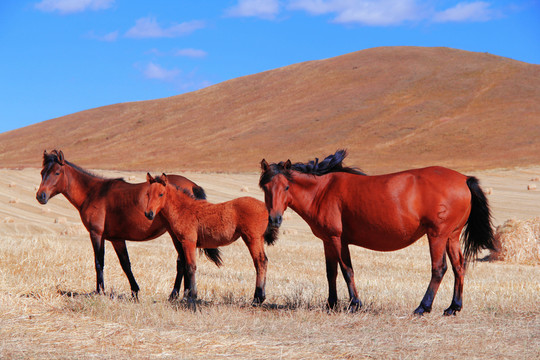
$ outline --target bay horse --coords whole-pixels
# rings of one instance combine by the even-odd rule
[[[150,223],[144,215],[144,201],[146,193],[146,182],[137,184],[128,183],[121,179],[107,179],[95,175],[66,160],[62,151],[53,150],[50,154],[44,151],[41,175],[42,179],[36,197],[40,204],[45,204],[53,197],[58,194],[63,194],[74,207],[78,210],[83,224],[89,232],[94,252],[96,276],[96,294],[104,290],[104,280],[103,276],[104,262],[105,240],[109,240],[112,244],[123,270],[129,281],[133,297],[137,298],[140,289],[133,275],[127,250],[125,240],[144,241],[156,238],[168,231],[166,223],[162,217],[157,217]],[[207,199],[203,188],[183,176],[171,175],[170,181],[179,187],[192,194],[198,199]],[[174,299],[178,295],[183,273],[183,253],[174,234],[169,231],[178,253],[176,280],[170,297]],[[221,266],[221,258],[218,249],[205,249],[206,256],[217,265]]]
[[[334,308],[337,302],[336,280],[338,263],[350,293],[350,311],[355,311],[361,306],[354,280],[354,276],[349,249],[350,244],[378,251],[393,251],[407,247],[427,233],[431,258],[432,275],[427,291],[414,313],[420,315],[430,312],[434,298],[447,268],[446,259],[448,254],[453,269],[455,281],[451,306],[444,311],[444,315],[455,315],[462,307],[463,282],[466,265],[482,249],[493,249],[493,231],[489,206],[477,179],[443,167],[430,167],[377,176],[368,176],[356,169],[343,166],[342,162],[346,155],[346,150],[339,150],[319,163],[318,159],[309,162],[293,164],[289,161],[270,164],[263,159],[261,163],[261,175],[259,184],[265,195],[265,201],[269,214],[269,226],[279,227],[282,221],[282,214],[289,207],[301,216],[309,225],[314,235],[323,240],[329,289],[328,306]],[[464,256],[460,248],[460,235],[463,227]]]
[[[196,201],[189,192],[178,191],[176,185],[170,181],[170,176],[163,174],[154,178],[147,173],[148,188],[145,215],[150,221],[160,214],[168,223],[171,230],[182,246],[185,255],[186,283],[190,285],[183,295],[194,310],[197,296],[197,290],[195,278],[196,268],[196,248],[207,247],[215,248],[228,245],[241,237],[248,248],[256,270],[256,286],[252,305],[261,304],[265,299],[265,288],[267,265],[268,260],[264,248],[264,242],[271,246],[277,239],[277,228],[268,227],[268,213],[264,203],[251,197],[243,197],[217,204]]]

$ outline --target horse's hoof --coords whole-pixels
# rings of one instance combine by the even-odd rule
[[[179,296],[179,295],[178,291],[174,290],[173,290],[170,295],[168,299],[169,302],[173,302],[177,300],[178,300]]]
[[[131,296],[132,301],[139,303],[137,302],[139,302],[138,293],[139,292],[132,291],[132,298]]]
[[[261,306],[265,299],[263,298],[256,298],[258,297],[254,298],[251,304],[253,307],[257,307]]]
[[[446,316],[456,316],[460,309],[457,309],[450,307],[444,311],[443,315]]]
[[[356,313],[362,306],[362,302],[361,304],[360,300],[354,300],[349,304],[348,311],[350,313]]]
[[[422,316],[426,313],[430,313],[431,309],[432,308],[425,308],[424,306],[420,305],[414,312],[413,314],[418,316]]]

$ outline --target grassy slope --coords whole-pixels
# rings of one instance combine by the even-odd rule
[[[258,164],[263,157],[271,161],[287,160],[301,161],[324,156],[342,147],[351,150],[348,163],[373,173],[434,164],[444,165],[463,170],[540,164],[540,86],[540,67],[483,53],[474,53],[444,48],[389,47],[365,50],[326,60],[307,62],[228,81],[196,92],[158,100],[111,105],[66,116],[0,135],[0,167],[39,166],[43,149],[61,148],[72,161],[84,166],[137,170],[258,171]]]

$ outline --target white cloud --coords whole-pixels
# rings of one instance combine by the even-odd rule
[[[66,14],[80,12],[88,10],[100,10],[109,8],[113,5],[115,0],[43,0],[35,5],[36,9],[44,11],[49,12],[57,11],[63,14]]]
[[[189,48],[185,48],[187,49],[181,49],[175,52],[176,57],[177,56],[181,56],[195,58],[202,58],[207,56],[207,54],[204,50]]]
[[[143,75],[148,79],[153,79],[171,82],[175,80],[180,74],[180,70],[176,69],[168,70],[164,68],[159,65],[149,62],[146,67],[143,71]]]
[[[94,31],[91,31],[86,34],[86,38],[102,41],[109,42],[113,42],[117,40],[119,33],[118,31],[114,31],[104,35],[96,35]]]
[[[257,17],[265,19],[273,19],[280,12],[279,5],[279,0],[239,0],[238,4],[226,10],[226,15],[234,17]]]
[[[495,12],[490,9],[490,3],[479,1],[477,2],[466,3],[464,2],[458,3],[455,7],[436,13],[433,20],[436,22],[454,22],[477,21],[487,21],[495,17]]]
[[[197,30],[205,27],[205,22],[196,20],[178,24],[174,24],[167,28],[162,28],[155,18],[151,17],[137,19],[135,26],[130,29],[126,32],[126,37],[137,38],[164,38],[162,37],[170,38],[177,37],[189,34]]]
[[[397,25],[407,21],[412,21],[421,19],[424,12],[423,7],[417,5],[415,0],[292,0],[289,5],[290,10],[303,10],[313,15],[335,14],[334,22],[339,23],[356,23],[373,26]]]

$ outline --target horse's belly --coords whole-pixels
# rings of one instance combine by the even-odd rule
[[[371,250],[380,251],[393,251],[402,249],[412,244],[425,234],[425,230],[420,225],[416,228],[412,228],[399,230],[393,229],[358,229],[357,231],[344,233],[343,235],[348,243],[366,248]]]

